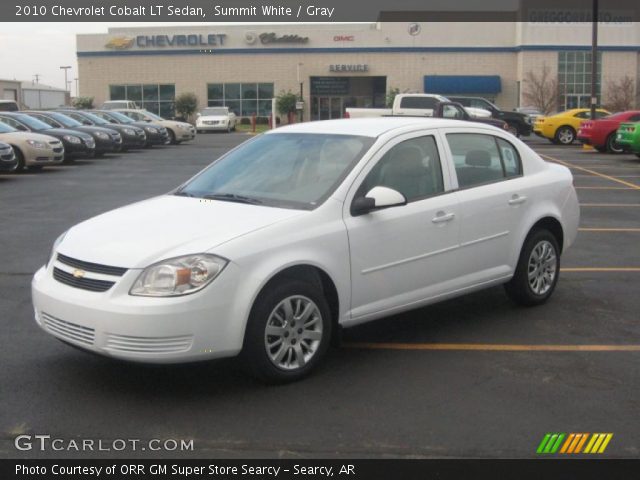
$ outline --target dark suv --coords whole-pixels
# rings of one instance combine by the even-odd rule
[[[453,102],[457,102],[466,107],[480,108],[491,112],[492,117],[505,121],[508,125],[508,130],[516,136],[527,136],[531,134],[533,128],[530,117],[522,113],[505,111],[501,110],[495,105],[487,99],[480,97],[452,96],[447,97]]]

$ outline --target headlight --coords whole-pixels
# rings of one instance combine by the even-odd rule
[[[192,127],[191,126],[190,124],[178,124],[179,129],[188,130]]]
[[[45,149],[47,148],[47,144],[43,142],[35,140],[29,139],[26,141],[28,142],[26,143],[35,148],[41,149]]]
[[[76,144],[80,144],[81,142],[80,138],[70,135],[66,135],[62,137],[64,138],[63,139],[71,143]]]
[[[130,291],[130,295],[160,297],[177,296],[190,294],[202,289],[217,277],[227,264],[227,260],[211,254],[196,254],[166,260],[147,267],[139,276]]]
[[[132,129],[127,128],[123,130],[125,134],[132,136],[133,136],[137,133]]]
[[[144,128],[147,132],[152,133],[158,133],[158,130],[154,127],[146,127]]]
[[[110,137],[107,133],[101,132],[97,132],[96,135],[98,138],[103,139],[109,139]]]
[[[46,267],[48,267],[58,247],[68,232],[68,230],[67,230],[58,237],[54,242],[47,261],[46,263]]]

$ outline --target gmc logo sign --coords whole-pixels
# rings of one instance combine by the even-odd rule
[[[343,41],[350,42],[354,41],[354,36],[352,35],[337,35],[333,37],[333,41],[335,42],[339,42]]]

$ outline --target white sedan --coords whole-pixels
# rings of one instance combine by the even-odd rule
[[[550,299],[560,275],[560,255],[575,241],[580,212],[569,169],[544,161],[526,145],[505,131],[490,126],[453,120],[410,118],[374,118],[297,124],[272,131],[241,144],[174,191],[106,213],[72,227],[55,241],[49,260],[35,275],[32,284],[36,322],[46,331],[64,341],[93,352],[128,360],[162,363],[182,362],[240,355],[255,374],[268,381],[283,382],[303,378],[322,360],[337,330],[503,283],[509,296],[520,305],[538,305]]]
[[[230,132],[235,130],[237,125],[238,119],[234,112],[230,111],[228,107],[207,107],[197,114],[196,125],[197,132],[222,131]]]

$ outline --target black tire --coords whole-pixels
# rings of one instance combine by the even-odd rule
[[[43,165],[32,165],[28,167],[28,171],[37,172],[41,171],[43,169]]]
[[[598,151],[600,153],[605,153],[607,152],[607,148],[605,147],[594,147],[596,151]]]
[[[280,384],[300,380],[309,374],[321,361],[325,355],[330,344],[332,323],[330,310],[326,300],[322,294],[322,289],[310,283],[292,279],[284,279],[261,293],[252,308],[245,334],[243,349],[241,356],[245,367],[253,375],[262,381],[272,384]],[[295,349],[302,351],[302,346],[307,347],[306,352],[313,352],[310,358],[305,361],[303,366],[299,366],[288,369],[282,368],[273,362],[267,350],[267,338],[278,338],[267,336],[266,329],[272,316],[281,303],[293,297],[309,300],[316,306],[320,318],[315,317],[314,328],[321,328],[319,342],[314,349],[309,349],[303,334],[298,337],[301,331],[308,331],[295,324],[295,316],[281,327],[297,331],[289,336],[288,332],[284,334],[287,338],[282,337],[280,345],[273,354],[277,354],[283,349],[287,352],[282,360],[289,358],[289,351],[298,358]]]
[[[524,306],[533,306],[545,303],[550,297],[555,289],[559,277],[560,269],[560,252],[556,238],[552,233],[545,229],[540,228],[530,232],[523,245],[517,265],[515,273],[511,280],[505,284],[505,290],[508,296],[515,302]],[[552,280],[546,283],[548,289],[542,292],[536,292],[530,282],[529,277],[530,262],[533,261],[533,251],[545,245],[553,248],[553,255],[556,257],[553,266],[555,268]],[[534,270],[538,271],[539,267]]]
[[[575,141],[576,137],[576,132],[571,126],[565,125],[558,128],[555,133],[554,138],[555,142],[562,145],[571,145]]]
[[[172,130],[168,129],[168,132],[170,140],[170,144],[175,145],[179,142],[176,141],[176,136],[174,132]]]
[[[25,161],[24,156],[20,149],[16,148],[18,147],[13,146],[14,151],[17,162],[15,167],[11,170],[10,169],[10,173],[15,173],[24,171],[25,165]]]
[[[636,155],[635,153],[636,157],[640,158],[640,153],[636,153]]]
[[[620,154],[624,152],[624,148],[618,144],[617,145],[616,138],[616,133],[614,130],[614,132],[610,134],[607,138],[606,145],[606,151],[610,153],[616,154]]]

